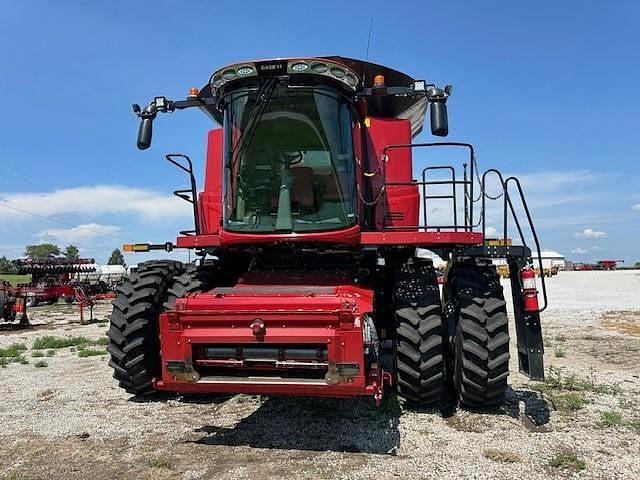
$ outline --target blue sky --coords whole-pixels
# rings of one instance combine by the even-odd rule
[[[204,86],[211,72],[226,63],[257,58],[335,54],[360,58],[365,55],[370,15],[374,21],[369,59],[439,84],[452,83],[455,89],[449,103],[450,139],[475,143],[481,168],[497,167],[507,173],[522,175],[544,248],[556,250],[577,261],[616,257],[631,262],[640,260],[639,116],[640,112],[640,4],[634,1],[440,2],[325,1],[304,9],[301,2],[193,2],[163,1],[57,2],[5,0],[0,5],[0,92],[3,110],[0,121],[0,255],[19,256],[26,244],[45,240],[77,244],[83,253],[103,262],[110,251],[126,241],[163,241],[173,239],[178,229],[190,227],[189,211],[169,193],[186,180],[161,157],[166,151],[190,154],[201,172],[205,137],[211,121],[195,110],[166,115],[156,122],[153,148],[141,153],[135,147],[136,121],[129,104],[145,103],[155,95],[183,98],[191,86]],[[415,162],[420,168],[433,158],[419,153]],[[434,138],[424,132],[415,140],[428,141]],[[127,258],[132,264],[142,257]]]

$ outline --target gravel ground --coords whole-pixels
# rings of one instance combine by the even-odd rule
[[[245,395],[189,398],[169,397],[144,402],[130,396],[116,386],[104,355],[79,357],[79,347],[59,348],[53,356],[34,357],[33,341],[45,335],[82,336],[95,340],[102,338],[107,327],[105,322],[79,326],[77,308],[62,305],[31,310],[36,329],[18,332],[0,332],[0,349],[19,342],[28,347],[24,355],[29,364],[11,363],[0,370],[0,475],[16,479],[63,478],[68,479],[159,478],[185,479],[298,478],[319,479],[412,478],[419,479],[498,478],[640,478],[640,370],[640,271],[564,272],[548,280],[550,306],[543,316],[547,366],[551,369],[546,383],[532,383],[518,373],[511,373],[508,408],[498,413],[475,413],[459,410],[448,418],[438,413],[400,412],[392,399],[377,410],[369,399],[345,401],[320,399],[272,398]],[[95,317],[103,321],[111,310],[107,303],[97,307]],[[43,359],[48,366],[36,368]]]

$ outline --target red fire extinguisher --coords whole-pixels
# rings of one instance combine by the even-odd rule
[[[522,269],[521,278],[523,287],[524,309],[527,312],[539,312],[538,293],[535,279],[536,275],[534,270],[530,268]]]

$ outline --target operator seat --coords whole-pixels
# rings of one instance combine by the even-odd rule
[[[317,209],[317,204],[315,192],[314,172],[312,168],[308,167],[297,167],[289,169],[293,177],[292,196],[292,203],[297,203],[301,208],[308,209]]]

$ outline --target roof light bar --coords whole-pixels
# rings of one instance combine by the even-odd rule
[[[216,71],[211,77],[210,86],[213,94],[226,83],[239,79],[255,77],[303,74],[319,75],[337,80],[350,90],[356,91],[361,82],[356,72],[341,64],[327,60],[315,59],[274,60],[263,62],[253,62],[230,65]]]

